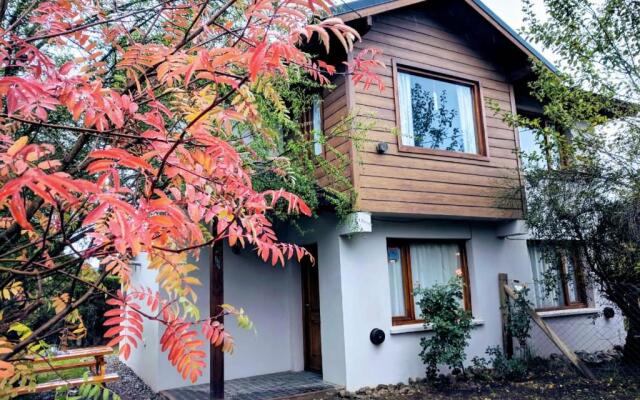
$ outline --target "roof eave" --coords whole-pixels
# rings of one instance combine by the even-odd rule
[[[529,43],[480,0],[463,0],[490,23],[517,47],[531,58],[538,60],[544,64],[548,69],[554,73],[559,73],[558,69]],[[351,3],[344,3],[344,5],[336,9],[336,16],[340,17],[344,22],[347,22],[408,6],[428,1],[429,0],[393,0],[377,2],[373,1],[362,0]]]

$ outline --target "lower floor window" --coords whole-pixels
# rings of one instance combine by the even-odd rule
[[[534,296],[537,309],[543,310],[587,307],[587,301],[586,290],[582,274],[581,259],[577,250],[570,247],[559,249],[555,246],[544,246],[544,242],[529,241],[528,247],[534,283]]]
[[[414,288],[427,288],[434,285],[448,282],[451,277],[461,274],[465,282],[464,301],[465,308],[470,309],[470,302],[467,267],[464,249],[464,242],[454,241],[422,241],[388,240],[388,269],[390,285],[392,318],[395,325],[421,322],[417,296],[414,296]]]

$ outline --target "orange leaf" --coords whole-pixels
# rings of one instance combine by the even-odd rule
[[[14,374],[14,368],[12,364],[8,362],[2,361],[0,359],[0,379],[11,378]]]
[[[154,224],[159,225],[165,227],[172,227],[174,224],[173,220],[169,217],[165,215],[155,215],[149,218],[149,220]]]
[[[23,136],[14,142],[14,144],[7,150],[7,154],[12,157],[20,151],[27,144],[29,139],[28,136]]]

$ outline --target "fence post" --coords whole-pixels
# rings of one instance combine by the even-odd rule
[[[508,312],[507,301],[507,295],[505,291],[505,287],[508,283],[508,275],[505,273],[498,273],[499,294],[501,317],[501,321],[503,345],[503,351],[505,355],[509,359],[511,359],[513,355],[513,339],[511,334],[507,326],[509,317]]]

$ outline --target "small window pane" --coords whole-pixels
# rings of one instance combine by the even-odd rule
[[[567,278],[568,298],[569,303],[576,303],[581,301],[580,295],[577,282],[577,273],[573,257],[569,256],[566,259],[566,267],[567,269],[566,274]]]
[[[548,145],[544,143],[542,138],[538,138],[539,134],[537,129],[526,127],[519,127],[518,130],[520,146],[520,151],[523,153],[521,157],[524,166],[530,168],[546,168],[548,167],[555,168],[559,166],[561,160],[560,153],[557,146]]]
[[[419,243],[410,245],[410,253],[413,287],[422,289],[431,287],[436,284],[443,284],[448,282],[461,268],[461,259],[460,246],[456,244],[426,243]],[[417,314],[420,308],[418,306],[419,296],[414,296],[415,309]]]
[[[402,272],[401,249],[398,247],[388,247],[388,269],[391,293],[391,308],[393,317],[400,317],[408,315],[405,305]]]
[[[402,145],[469,153],[478,153],[476,129],[474,119],[473,92],[471,86],[400,72],[398,76],[398,87]]]
[[[544,168],[547,164],[546,152],[543,145],[538,140],[536,136],[536,132],[534,129],[526,127],[519,127],[518,129],[520,146],[520,151],[523,153],[521,158],[524,165],[530,168]]]
[[[564,292],[561,277],[558,270],[554,265],[554,260],[551,260],[546,257],[540,246],[534,243],[529,243],[528,247],[534,283],[534,287],[536,307],[541,309],[558,307],[564,305]]]
[[[321,113],[321,100],[315,100],[312,107],[312,132],[314,144],[314,155],[321,155],[323,152],[323,147],[321,141],[322,128]]]

